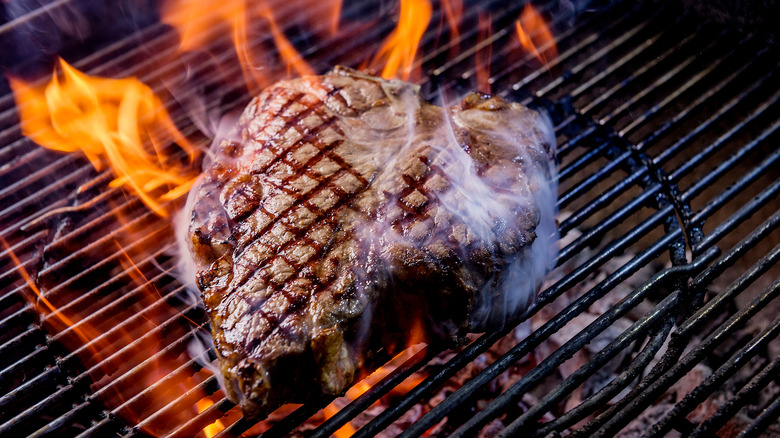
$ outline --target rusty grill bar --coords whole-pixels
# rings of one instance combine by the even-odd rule
[[[549,111],[559,140],[561,232],[563,242],[557,276],[525,316],[497,332],[484,334],[440,365],[430,362],[442,352],[432,346],[424,348],[308,434],[329,437],[418,370],[427,377],[356,432],[356,436],[374,436],[397,421],[526,320],[546,308],[560,308],[547,321],[409,426],[401,436],[420,436],[447,417],[464,417],[448,434],[474,437],[486,425],[505,416],[502,436],[558,434],[569,429],[576,436],[613,436],[651,408],[658,398],[699,364],[705,363],[714,371],[643,431],[647,436],[663,436],[674,429],[686,435],[709,436],[738,418],[744,436],[757,436],[777,423],[780,402],[777,384],[778,358],[770,347],[780,332],[780,320],[772,314],[780,288],[780,241],[778,117],[778,50],[764,41],[685,14],[674,3],[621,3],[570,11],[555,2],[539,3],[539,9],[552,18],[559,54],[547,67],[509,43],[521,5],[492,1],[467,6],[460,38],[445,44],[435,25],[443,20],[437,9],[422,43],[423,89],[432,98],[466,92],[473,87],[475,53],[484,48],[475,26],[479,8],[492,12],[491,88],[499,95]],[[77,154],[62,155],[40,148],[21,135],[11,94],[0,97],[0,234],[7,245],[0,249],[0,435],[146,436],[148,427],[166,423],[162,435],[191,437],[219,419],[225,423],[219,437],[239,436],[256,425],[241,418],[235,405],[223,398],[199,413],[195,406],[202,394],[219,394],[217,378],[201,368],[215,356],[189,358],[186,345],[208,327],[205,314],[170,273],[175,265],[171,227],[119,188],[109,188],[110,171],[97,172]],[[131,37],[112,43],[74,63],[81,70],[107,76],[136,75],[160,94],[165,84],[194,81],[190,93],[206,90],[210,110],[224,113],[244,106],[250,97],[243,89],[240,68],[229,56],[229,35],[210,43],[225,56],[203,60],[196,53],[184,56],[195,67],[186,78],[181,67],[160,61],[176,49],[176,33],[163,24],[152,24]],[[474,413],[474,396],[606,295],[627,285],[644,268],[658,271],[524,375]],[[292,39],[316,70],[322,73],[335,64],[360,65],[368,42],[377,45],[394,25],[384,18],[357,39],[310,42],[304,34]],[[534,404],[519,412],[516,403],[624,314],[640,313],[635,322]],[[552,421],[540,422],[545,413],[558,410],[567,396],[618,354],[629,354],[613,380]],[[332,400],[318,400],[301,406],[271,426],[262,436],[287,436]],[[87,315],[83,320],[65,328],[54,313],[39,314],[43,305],[21,274],[34,272],[47,300],[63,313]],[[392,16],[393,8],[377,8],[367,2],[345,2],[341,23]],[[725,385],[735,393],[699,424],[689,421],[688,415]],[[182,132],[204,147],[209,143],[171,98],[165,103]],[[278,19],[293,35],[299,23],[294,2],[278,2]],[[75,350],[66,348],[85,326],[93,323],[104,331]],[[160,248],[127,266],[121,262],[153,242]],[[140,386],[161,360],[171,364],[168,373]],[[177,380],[188,384],[158,400],[155,390]],[[592,285],[569,302],[563,300],[567,291],[590,279]],[[112,394],[136,383],[132,397],[117,401]],[[166,341],[160,350],[138,355],[157,338]],[[85,357],[99,357],[104,348],[112,354],[88,367]],[[138,414],[138,425],[126,422],[127,412]],[[158,293],[152,301],[143,291],[150,286]],[[763,316],[767,323],[745,331]],[[20,22],[0,26],[0,35]],[[63,1],[51,3],[50,10],[69,4]],[[117,221],[117,210],[132,220]],[[143,53],[158,53],[139,62]],[[144,282],[133,282],[139,271]]]

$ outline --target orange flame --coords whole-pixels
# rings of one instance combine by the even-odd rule
[[[485,15],[481,11],[478,16],[479,22],[479,40],[475,54],[475,73],[477,85],[477,91],[487,93],[491,93],[490,74],[490,64],[492,56],[492,44],[486,40],[492,35],[492,18],[490,14]]]
[[[63,360],[80,359],[85,371],[76,378],[89,377],[93,379],[90,389],[119,415],[139,424],[138,428],[152,435],[167,435],[171,424],[183,424],[191,418],[192,412],[172,412],[165,418],[143,418],[169,404],[173,396],[187,392],[205,395],[199,384],[211,375],[204,368],[194,374],[177,374],[173,371],[187,363],[187,357],[165,358],[157,356],[163,349],[161,336],[180,336],[186,328],[171,325],[170,321],[181,317],[178,311],[161,299],[159,291],[130,257],[129,250],[115,241],[119,248],[119,253],[128,261],[120,260],[124,271],[119,273],[138,285],[138,289],[130,289],[121,299],[124,305],[108,310],[111,306],[94,313],[94,306],[100,306],[100,300],[105,299],[103,294],[82,300],[83,291],[76,295],[67,292],[67,288],[47,291],[38,286],[6,240],[0,236],[0,243],[16,268],[17,272],[34,294],[26,297],[41,313],[41,324],[46,326],[52,340],[70,352]],[[222,429],[222,423],[218,420],[204,429],[204,434],[217,433]],[[144,393],[148,393],[146,398],[137,398]]]
[[[557,49],[553,35],[540,13],[528,2],[524,8],[515,24],[516,29],[521,45],[529,52],[533,54],[549,69],[548,56],[550,60],[557,58]]]
[[[260,15],[268,20],[273,37],[281,58],[287,68],[287,75],[289,76],[293,70],[299,76],[310,76],[315,74],[314,70],[303,59],[294,47],[279,28],[274,18],[273,11],[269,7],[265,7],[261,10]]]
[[[425,347],[421,344],[416,344],[404,350],[391,359],[388,363],[380,367],[360,381],[353,385],[345,394],[342,398],[338,399],[326,406],[323,410],[324,419],[326,420],[337,414],[345,405],[357,399],[410,358],[419,352]],[[425,378],[420,374],[416,373],[411,375],[398,385],[393,388],[391,393],[399,395],[405,395]],[[333,436],[337,438],[347,438],[355,434],[356,430],[354,426],[348,422],[335,432]],[[377,400],[372,406],[380,404],[380,400]]]
[[[313,75],[314,71],[295,48],[277,23],[273,10],[265,1],[251,2],[244,0],[210,0],[198,1],[170,0],[162,12],[163,21],[177,29],[180,35],[179,51],[188,51],[207,46],[211,39],[218,37],[220,28],[229,28],[238,61],[246,84],[252,94],[281,78],[274,74],[273,63],[259,44],[254,47],[250,43],[250,32],[270,32],[282,63],[286,68],[286,77]],[[341,0],[322,0],[326,3],[328,26],[328,32],[337,33],[341,8]],[[263,22],[268,24],[268,29],[258,28]],[[312,17],[321,20],[322,16]]]
[[[161,150],[165,139],[174,139],[193,160],[196,154],[194,147],[179,133],[159,99],[150,88],[134,78],[112,79],[93,77],[80,72],[60,58],[59,71],[55,68],[51,81],[46,86],[35,86],[16,79],[10,80],[20,113],[22,133],[38,144],[53,150],[67,152],[82,151],[97,170],[104,169],[104,159],[108,160],[116,176],[110,186],[128,185],[150,209],[162,217],[168,214],[162,203],[186,194],[196,179],[193,171],[182,166],[166,164],[172,159]]]
[[[330,25],[329,29],[332,34],[336,34],[339,30],[340,18],[342,6],[342,0],[332,0],[331,10],[329,14],[330,18]]]
[[[256,59],[260,57],[250,51],[250,46],[248,42],[248,32],[247,27],[249,19],[244,1],[234,2],[238,4],[234,11],[234,15],[229,18],[232,25],[232,37],[238,58],[239,64],[246,84],[249,90],[256,93],[270,83],[269,78],[263,73],[261,68],[257,66]]]
[[[6,240],[0,235],[0,240],[13,263],[22,278],[35,295],[36,299],[46,307],[46,310],[63,323],[66,327],[70,327],[74,326],[74,322],[68,317],[61,312],[42,294],[23,264],[16,255]],[[83,341],[87,341],[91,338],[82,331],[75,327],[74,333]]]
[[[371,67],[377,69],[379,65],[384,65],[381,75],[386,80],[400,75],[402,79],[406,80],[410,78],[419,43],[429,23],[432,13],[431,3],[427,0],[401,0],[399,20],[397,27],[385,40],[371,62]]]
[[[459,30],[459,25],[462,19],[463,9],[463,5],[462,0],[442,0],[441,4],[444,11],[444,16],[445,16],[451,31],[451,35],[450,39],[457,41],[459,46],[460,33]]]
[[[229,24],[234,29],[241,25],[239,21],[244,20],[246,7],[244,0],[201,0],[197,1],[171,0],[163,3],[161,13],[162,21],[176,28],[179,33],[179,51],[190,51],[206,46],[210,40],[220,35],[220,25]]]
[[[210,424],[203,429],[204,435],[208,438],[212,438],[215,436],[225,428],[219,419],[214,422]],[[212,400],[208,398],[200,399],[196,404],[197,409],[199,414],[201,413],[214,404]]]
[[[180,52],[190,51],[207,46],[214,39],[219,37],[221,33],[221,28],[228,27],[243,75],[248,88],[253,92],[268,85],[270,81],[263,72],[265,70],[257,66],[257,60],[263,58],[252,52],[248,40],[248,26],[251,20],[247,5],[246,0],[205,0],[199,1],[171,0],[164,3],[161,13],[162,21],[174,27],[179,33],[180,40],[179,47]]]

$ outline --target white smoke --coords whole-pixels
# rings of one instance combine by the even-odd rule
[[[366,196],[378,197],[377,206],[395,205],[403,170],[410,166],[410,158],[424,153],[448,181],[447,188],[434,192],[435,203],[450,216],[449,223],[466,225],[468,242],[453,250],[466,264],[475,246],[489,251],[500,266],[492,278],[473,280],[475,304],[468,321],[474,331],[500,326],[527,309],[548,272],[553,268],[557,254],[557,227],[555,221],[557,190],[557,177],[554,163],[555,139],[550,121],[546,116],[515,105],[496,101],[499,109],[461,107],[447,110],[447,105],[433,106],[421,104],[416,87],[397,81],[388,81],[383,85],[393,97],[388,105],[380,105],[364,111],[360,117],[345,117],[341,120],[346,136],[360,151],[349,157],[377,170],[370,179],[371,189]],[[394,226],[399,211],[380,208],[369,220],[358,214],[348,226],[355,235],[369,260],[357,259],[354,268],[358,287],[364,288],[361,300],[374,295],[378,284],[383,283],[393,291],[398,272],[392,261],[400,247],[422,251],[434,236],[420,237]],[[196,267],[189,253],[189,222],[198,187],[196,183],[183,212],[177,218],[176,234],[181,252],[181,277],[195,291]],[[377,317],[375,303],[363,302],[359,307],[365,309],[357,330],[364,334],[371,332],[372,317]],[[199,338],[190,347],[192,357],[201,357],[210,345]],[[446,320],[431,328],[449,337],[459,329]],[[477,133],[479,145],[470,144],[464,133]],[[427,223],[428,229],[447,230],[448,225],[434,225],[431,217]],[[489,152],[477,161],[475,149]],[[529,228],[533,240],[521,242]],[[357,343],[362,342],[366,337],[358,335]],[[517,231],[512,227],[526,227]]]
[[[535,230],[536,237],[530,247],[524,247],[518,252],[502,255],[507,266],[495,277],[490,279],[479,293],[477,307],[471,316],[472,327],[478,330],[490,327],[502,327],[509,318],[517,316],[528,308],[533,301],[547,273],[554,268],[557,252],[558,229],[555,221],[557,194],[557,171],[553,158],[556,152],[556,143],[551,121],[546,114],[538,113],[531,117],[513,117],[507,115],[508,120],[497,120],[486,125],[484,110],[473,110],[482,112],[479,123],[471,124],[466,110],[455,114],[459,121],[447,116],[445,123],[447,138],[446,149],[440,155],[451,170],[448,174],[453,184],[451,190],[439,198],[445,207],[468,226],[489,247],[498,247],[502,245],[495,230],[513,223],[517,212],[510,206],[522,204],[539,210],[539,222]],[[497,148],[506,148],[516,156],[515,161],[522,165],[522,174],[511,174],[491,175],[490,180],[477,172],[474,160],[457,142],[454,132],[455,123],[466,129],[481,129]],[[520,190],[505,191],[506,187],[495,186],[495,180],[524,183]]]
[[[428,148],[427,156],[447,179],[450,187],[435,194],[437,203],[447,211],[455,223],[465,224],[469,241],[499,252],[504,267],[493,278],[487,279],[476,294],[477,302],[468,322],[475,331],[502,326],[508,319],[519,315],[532,303],[546,275],[555,265],[558,235],[555,219],[557,194],[557,172],[554,162],[556,143],[551,122],[547,116],[509,103],[500,111],[465,108],[450,112],[446,101],[437,107],[421,107],[415,89],[396,90],[394,114],[403,114],[406,120],[394,133],[387,132],[384,139],[358,138],[373,130],[360,126],[347,136],[376,152],[371,157],[378,169],[371,183],[374,191],[383,193],[382,205],[394,204],[400,201],[392,194],[401,172],[418,151]],[[407,235],[392,225],[398,214],[391,207],[387,213],[376,214],[372,219],[352,224],[363,245],[381,263],[371,263],[370,272],[358,269],[359,284],[384,281],[392,285],[396,280],[391,251],[399,247],[423,250],[430,240]],[[474,157],[473,145],[461,144],[455,132],[459,130],[479,133],[481,141],[490,142],[489,148],[502,151],[499,155],[512,157],[512,166],[487,163],[490,171],[482,174]],[[536,237],[532,244],[520,248],[505,240],[516,231],[511,230],[523,209],[537,212],[539,221],[534,230]],[[464,245],[455,249],[462,260],[467,260],[470,249]],[[452,333],[452,327],[433,327],[442,334]],[[429,229],[434,228],[433,219],[429,219]],[[401,140],[388,137],[403,135]]]
[[[177,279],[185,286],[185,290],[181,297],[189,306],[204,307],[196,281],[198,268],[190,251],[190,242],[192,237],[190,233],[190,222],[202,181],[202,174],[190,190],[184,207],[172,216],[172,223],[176,240],[172,255],[177,261],[173,272]],[[196,361],[201,367],[210,371],[218,379],[220,390],[226,394],[224,378],[216,363],[209,360],[209,353],[214,347],[212,335],[207,329],[198,329],[186,347],[189,357]],[[202,165],[204,169],[208,168],[213,160],[217,147],[224,141],[238,140],[231,137],[232,131],[237,119],[236,114],[227,114],[221,118],[218,123],[208,123],[213,129],[208,132],[213,139],[209,148],[205,153]]]
[[[512,178],[524,179],[526,191],[522,193],[502,194],[497,188],[487,185],[469,173],[464,187],[479,187],[480,201],[470,204],[470,213],[474,214],[482,209],[490,212],[490,218],[495,222],[511,223],[513,213],[505,207],[517,202],[517,197],[523,197],[522,202],[535,206],[539,213],[539,222],[535,229],[536,238],[531,245],[514,254],[504,255],[507,266],[498,277],[489,280],[479,295],[481,300],[472,316],[473,327],[502,327],[508,319],[518,316],[528,308],[533,301],[547,273],[554,268],[558,252],[557,243],[559,236],[555,218],[557,211],[557,170],[553,158],[556,153],[556,143],[551,121],[545,113],[537,113],[535,117],[527,117],[506,125],[496,123],[490,130],[491,136],[497,144],[514,149],[517,155],[516,161],[522,163],[523,175],[507,175]],[[475,218],[483,221],[484,214],[476,213]],[[485,226],[477,221],[478,230]]]

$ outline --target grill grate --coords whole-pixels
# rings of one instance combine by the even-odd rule
[[[503,419],[503,437],[525,432],[540,437],[569,430],[575,435],[612,436],[632,432],[632,420],[653,418],[641,434],[660,437],[672,431],[705,437],[738,422],[744,436],[758,436],[777,422],[780,399],[777,383],[779,318],[775,318],[780,281],[776,264],[780,254],[778,148],[778,50],[761,41],[685,14],[672,4],[626,2],[579,11],[549,1],[538,8],[552,18],[559,55],[544,66],[517,47],[513,25],[523,5],[489,1],[465,8],[463,31],[446,44],[449,34],[432,24],[423,39],[423,90],[432,99],[461,94],[475,86],[475,59],[492,43],[490,87],[499,94],[550,113],[559,141],[562,250],[557,273],[527,315],[496,332],[483,334],[439,365],[432,365],[441,352],[432,346],[422,349],[307,435],[330,436],[417,372],[427,377],[356,431],[355,436],[374,436],[397,422],[501,340],[541,312],[554,310],[547,320],[409,426],[401,436],[419,436],[453,417],[451,436],[474,436],[497,419]],[[214,359],[213,352],[191,359],[186,348],[205,331],[205,314],[170,273],[175,265],[171,227],[119,188],[109,188],[110,171],[97,172],[78,154],[60,155],[38,147],[21,135],[11,94],[0,98],[0,236],[7,245],[0,249],[0,413],[0,435],[144,436],[149,433],[192,437],[217,420],[227,427],[216,436],[236,436],[257,431],[219,391],[218,380],[202,366]],[[191,52],[179,63],[167,63],[176,48],[176,33],[162,24],[151,24],[131,37],[112,43],[74,63],[78,69],[105,76],[136,75],[160,94],[173,84],[184,84],[179,101],[205,94],[206,111],[221,114],[243,107],[248,102],[239,65],[231,58],[229,31],[210,43],[215,57]],[[386,19],[394,8],[378,8],[367,2],[345,3],[341,22],[361,30],[362,38],[311,40],[301,33],[297,5],[288,1],[274,9],[301,53],[321,73],[335,64],[360,65],[367,41],[376,46],[394,25]],[[474,396],[588,311],[621,289],[625,296],[474,413]],[[637,317],[585,363],[551,387],[533,405],[518,411],[518,401],[564,367],[567,361],[628,313]],[[561,409],[567,398],[616,356],[629,357],[614,378],[577,405]],[[324,398],[299,407],[269,426],[263,436],[287,436],[332,401]],[[665,393],[703,363],[712,371],[656,417],[647,416]],[[167,99],[168,110],[185,135],[204,147],[208,142],[173,99]],[[734,393],[701,420],[691,421],[691,414],[727,386]],[[494,34],[480,41],[478,11],[491,11]],[[60,312],[50,312],[22,276],[33,272],[44,296]],[[216,402],[202,410],[195,406],[206,394]],[[93,325],[101,331],[92,338],[81,332]],[[252,42],[256,47],[271,42],[267,34]],[[641,271],[657,271],[636,286]],[[65,325],[66,315],[82,315],[82,319]],[[444,20],[436,7],[431,23]],[[540,423],[547,412],[556,412],[554,419]],[[567,294],[587,283],[571,300]],[[161,362],[167,372],[155,376]]]

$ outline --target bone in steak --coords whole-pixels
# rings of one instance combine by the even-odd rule
[[[286,402],[303,402],[324,394],[338,395],[379,363],[417,341],[456,344],[470,331],[480,330],[526,309],[549,266],[550,250],[534,243],[540,223],[553,224],[552,214],[539,208],[538,194],[554,191],[554,143],[547,118],[525,107],[483,94],[471,94],[456,106],[445,108],[422,101],[417,86],[397,80],[385,80],[340,67],[327,75],[277,82],[253,100],[240,118],[231,138],[221,142],[191,199],[190,247],[197,270],[197,282],[210,317],[216,349],[230,400],[241,404],[245,416],[256,419]]]

